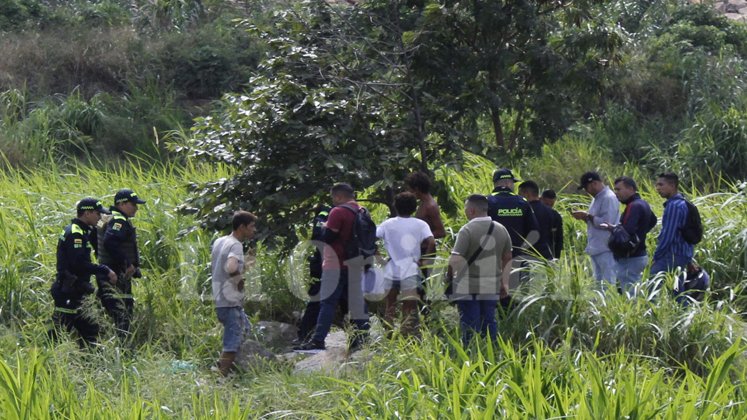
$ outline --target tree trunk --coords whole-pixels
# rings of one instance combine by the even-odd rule
[[[505,140],[503,130],[502,128],[500,115],[501,109],[497,106],[491,104],[490,109],[491,119],[493,126],[495,137],[496,146],[500,149],[505,149]]]

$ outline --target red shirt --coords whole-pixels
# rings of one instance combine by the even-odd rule
[[[345,247],[352,237],[352,230],[356,215],[348,209],[339,206],[331,209],[326,225],[327,228],[337,231],[337,237],[332,243],[324,247],[322,270],[331,269],[338,269],[346,266],[343,262],[345,259]],[[351,201],[344,204],[345,206],[349,206],[356,210],[360,209],[360,205],[355,201]]]

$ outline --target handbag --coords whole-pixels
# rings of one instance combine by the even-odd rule
[[[608,248],[612,251],[614,256],[620,258],[627,258],[640,246],[640,239],[637,234],[630,235],[623,226],[623,225],[627,219],[629,211],[629,206],[628,206],[623,216],[623,221],[619,224],[613,227],[608,242]]]

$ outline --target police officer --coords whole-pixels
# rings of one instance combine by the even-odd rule
[[[68,331],[76,330],[82,339],[89,343],[95,343],[100,328],[96,323],[80,313],[80,306],[85,296],[93,293],[94,289],[90,281],[90,275],[98,275],[107,282],[114,284],[118,280],[116,275],[108,266],[93,264],[91,257],[91,252],[94,248],[92,244],[95,239],[95,231],[92,227],[96,225],[101,218],[101,213],[109,213],[103,207],[100,201],[93,198],[84,198],[77,203],[77,216],[64,230],[58,240],[57,251],[56,279],[51,288],[51,292],[55,305],[53,320],[54,327],[49,333],[52,338],[56,338],[58,330],[63,327]]]
[[[316,214],[312,221],[312,229],[311,240],[315,248],[314,254],[309,259],[309,269],[312,280],[308,290],[309,299],[300,322],[298,332],[297,339],[292,343],[295,345],[300,345],[309,339],[315,328],[320,308],[320,298],[319,294],[321,286],[322,262],[321,250],[324,244],[321,242],[324,224],[327,220],[331,208],[320,205],[317,209]]]
[[[488,215],[494,220],[506,227],[511,237],[513,258],[525,254],[525,250],[539,239],[539,231],[538,224],[531,207],[527,200],[513,192],[515,183],[517,180],[509,169],[500,169],[493,174],[494,190],[488,198],[489,206]]]
[[[146,202],[139,198],[136,193],[128,189],[122,189],[115,194],[114,204],[111,208],[112,217],[99,233],[98,242],[98,252],[99,262],[112,268],[117,275],[117,285],[107,284],[102,277],[96,277],[99,285],[98,295],[106,311],[113,319],[119,335],[123,337],[129,335],[133,313],[134,303],[132,292],[132,278],[140,278],[140,264],[136,231],[130,219],[135,216],[139,205]]]
[[[530,249],[539,239],[539,227],[533,211],[529,203],[522,197],[513,193],[517,180],[509,169],[499,169],[493,173],[494,190],[488,197],[489,208],[488,215],[495,221],[501,224],[508,230],[512,244],[512,272],[510,282],[510,289],[513,290],[527,280],[527,259],[526,250]]]

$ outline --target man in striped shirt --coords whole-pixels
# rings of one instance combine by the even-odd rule
[[[662,227],[657,240],[657,246],[653,258],[653,263],[650,271],[652,275],[661,272],[672,271],[678,267],[686,268],[693,258],[693,246],[684,239],[681,232],[686,223],[688,212],[688,208],[685,200],[678,190],[678,176],[673,173],[664,173],[659,175],[655,187],[660,196],[667,199],[664,205],[664,212],[662,218]]]

